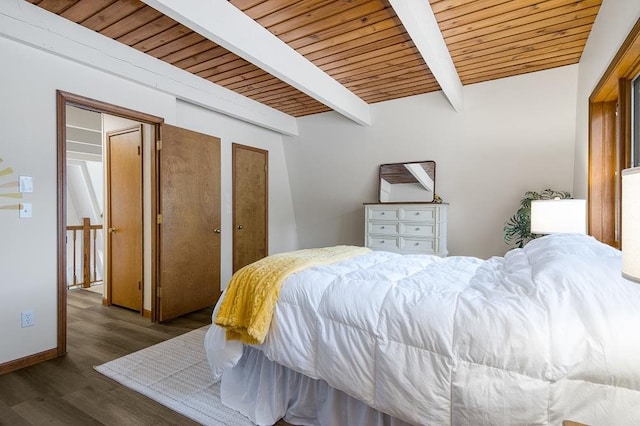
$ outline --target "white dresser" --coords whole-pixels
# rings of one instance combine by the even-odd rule
[[[400,204],[392,203],[365,203],[365,246],[375,250],[382,250],[406,254],[414,253],[433,254],[444,257],[448,255],[447,244],[447,204],[421,203]]]

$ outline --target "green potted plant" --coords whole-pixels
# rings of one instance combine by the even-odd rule
[[[521,248],[528,242],[533,239],[537,238],[541,235],[530,233],[531,200],[558,199],[565,199],[572,198],[570,193],[565,191],[557,191],[550,189],[545,189],[541,192],[527,191],[524,198],[521,200],[520,207],[516,212],[504,225],[504,242],[508,244],[514,243],[516,247]]]

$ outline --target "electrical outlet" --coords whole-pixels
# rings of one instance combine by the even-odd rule
[[[28,310],[26,311],[22,311],[21,314],[21,324],[22,328],[32,326],[34,325],[34,314],[33,310]]]

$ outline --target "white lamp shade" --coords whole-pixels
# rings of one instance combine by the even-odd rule
[[[575,233],[586,234],[586,200],[574,199],[551,199],[549,200],[533,200],[531,203],[531,233],[538,234],[563,233]]]
[[[622,239],[622,273],[625,278],[640,282],[640,167],[622,170],[622,219],[621,223]]]

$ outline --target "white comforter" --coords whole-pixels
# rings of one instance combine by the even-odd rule
[[[559,424],[564,418],[596,425],[640,424],[640,285],[621,278],[620,252],[589,237],[577,235],[554,235],[535,240],[522,249],[511,250],[505,257],[484,260],[468,257],[439,257],[375,252],[333,265],[310,268],[289,277],[283,286],[267,341],[259,348],[272,360],[308,376],[321,379],[377,409],[410,423],[440,425]],[[212,325],[205,343],[214,376],[236,363],[241,355],[241,344],[225,341],[222,330]]]

